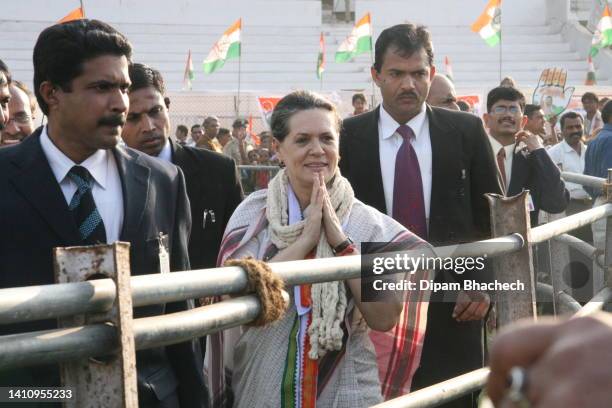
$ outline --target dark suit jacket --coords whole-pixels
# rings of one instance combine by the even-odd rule
[[[243,199],[243,192],[234,161],[230,158],[221,154],[198,148],[182,146],[170,139],[173,153],[173,163],[179,167],[184,172],[188,196],[191,208],[192,223],[191,236],[189,242],[189,258],[192,269],[215,267],[222,237],[226,226],[235,209]]]
[[[520,150],[514,153],[511,172],[510,183],[507,194],[509,196],[513,196],[525,190],[529,190],[534,206],[534,211],[531,211],[530,215],[532,227],[537,225],[538,221],[539,210],[541,209],[549,213],[559,213],[565,210],[569,202],[569,193],[565,187],[564,181],[561,178],[560,171],[543,147],[534,151],[526,156]]]
[[[54,283],[52,248],[77,245],[80,241],[77,229],[62,193],[40,145],[40,128],[18,145],[0,150],[0,275],[0,288]],[[171,270],[189,270],[187,244],[191,223],[183,173],[174,166],[128,148],[117,147],[112,150],[122,183],[124,207],[124,218],[120,239],[131,243],[130,254],[131,273],[135,275],[159,273],[159,233],[167,234]],[[162,400],[178,392],[181,407],[201,407],[205,398],[198,343],[193,341],[176,345],[137,352],[139,398],[141,406],[154,407]],[[171,304],[142,307],[134,310],[134,318],[181,311],[190,306],[189,302],[177,302]],[[0,327],[0,334],[55,328],[55,321],[40,321]],[[51,385],[59,382],[56,369],[47,367],[45,371],[33,368],[28,375],[35,383]]]
[[[472,115],[428,106],[427,111],[432,151],[432,181],[428,241],[436,246],[479,240],[490,237],[489,209],[484,193],[501,193],[490,145],[480,119]],[[442,302],[440,293],[432,296],[428,311],[428,323],[421,363],[413,381],[413,389],[418,389],[480,367],[482,363],[481,336],[481,322],[458,323],[452,317],[453,301]],[[378,124],[380,112],[379,108],[344,120],[340,140],[340,171],[352,184],[357,198],[386,214],[386,207],[380,166]],[[467,273],[462,276],[447,276],[437,273],[436,281],[453,280],[467,278]],[[474,275],[470,278],[484,280],[489,279],[480,272],[481,276]]]

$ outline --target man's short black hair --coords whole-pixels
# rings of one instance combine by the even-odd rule
[[[163,78],[159,71],[141,63],[132,63],[129,68],[129,75],[131,83],[129,90],[130,93],[145,88],[152,87],[163,96],[165,93],[165,86]]]
[[[606,103],[602,109],[601,113],[603,122],[606,124],[612,124],[612,100],[611,100]]]
[[[368,102],[367,101],[365,95],[362,93],[354,93],[352,97],[352,104],[354,104],[357,100],[361,100],[364,103]]]
[[[411,23],[399,24],[388,28],[382,31],[375,44],[375,55],[374,68],[379,73],[383,64],[386,51],[391,47],[396,48],[399,54],[404,57],[410,57],[413,53],[425,50],[429,66],[432,66],[434,58],[433,51],[433,47],[430,34],[426,27],[422,25],[415,25]]]
[[[34,90],[40,107],[44,114],[48,114],[48,107],[40,92],[40,86],[43,82],[47,81],[67,92],[71,92],[71,81],[81,75],[83,70],[83,63],[97,57],[106,55],[125,56],[129,64],[131,60],[132,48],[126,37],[106,23],[96,20],[81,19],[51,26],[42,31],[38,38],[33,51],[34,75]]]
[[[194,129],[197,128],[201,128],[202,126],[202,125],[195,123],[197,124],[192,125],[191,127],[191,131],[192,133]]]
[[[245,119],[237,118],[239,119],[235,119],[232,125],[233,128],[246,128],[248,124],[248,121]]]
[[[189,130],[188,129],[185,125],[178,125],[177,127],[177,131],[180,131],[182,133],[187,134]]]
[[[523,112],[525,109],[525,98],[523,94],[518,90],[514,88],[510,87],[506,87],[498,86],[490,91],[487,96],[487,112],[490,113],[492,108],[494,104],[501,100],[505,100],[513,102],[518,101],[521,109]]]
[[[12,81],[11,73],[10,72],[7,65],[0,59],[0,72],[4,73],[5,79],[6,77],[7,84],[10,84]]]
[[[561,130],[563,130],[565,126],[565,121],[568,119],[573,119],[580,118],[581,122],[584,123],[584,119],[583,119],[582,115],[577,112],[573,111],[568,111],[563,114],[560,118],[560,126]]]
[[[595,93],[591,92],[586,92],[582,95],[581,100],[582,104],[583,103],[586,101],[593,101],[598,103],[599,101],[599,99]]]
[[[524,115],[531,119],[531,118],[533,114],[534,113],[542,109],[540,105],[532,104],[526,104],[524,110]]]
[[[227,128],[221,127],[218,132],[217,138],[218,137],[225,135],[230,135],[231,133],[231,131]]]

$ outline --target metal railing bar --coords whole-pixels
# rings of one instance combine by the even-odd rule
[[[570,231],[592,223],[593,222],[612,215],[612,204],[606,204],[557,220],[553,221],[543,225],[531,229],[530,244],[540,243]]]
[[[606,179],[577,173],[567,172],[561,172],[561,176],[565,181],[582,185],[597,188],[602,188],[606,181]]]
[[[566,314],[564,313],[572,314],[576,313],[581,310],[581,305],[571,296],[567,293],[563,291],[558,291],[557,295],[559,298],[559,305],[565,309],[557,312],[557,314]],[[538,302],[553,302],[553,288],[551,285],[540,282],[536,282],[536,288],[537,298]]]
[[[373,408],[415,408],[434,407],[453,400],[462,396],[481,389],[486,383],[490,370],[487,366],[480,369],[464,374],[454,378],[431,386],[374,406]]]
[[[44,285],[16,288],[0,289],[0,324],[46,319],[84,313],[103,312],[110,309],[115,299],[114,285],[110,278],[77,283]],[[142,306],[226,294],[239,294],[247,288],[247,278],[244,271],[237,267],[224,267],[160,274],[131,276],[133,306]],[[271,263],[269,267],[289,285],[313,283],[335,280],[343,280],[359,277],[361,272],[361,256],[349,256],[332,258]],[[515,251],[521,248],[524,242],[519,233],[506,236],[472,243],[434,248],[435,252],[438,256],[449,257],[463,257],[483,254],[479,246],[485,244],[488,256],[493,257]],[[401,252],[418,257],[423,251]]]
[[[612,288],[606,287],[599,292],[586,304],[572,317],[581,317],[589,315],[602,310],[604,306],[608,303],[612,302]]]
[[[10,369],[18,367],[55,363],[109,354],[115,352],[118,346],[117,332],[115,328],[105,324],[96,324],[65,329],[59,329],[0,336],[0,369]],[[245,324],[253,320],[260,314],[260,300],[253,294],[186,311],[132,320],[136,350],[158,347],[178,343],[228,328]]]
[[[583,241],[578,238],[568,234],[564,234],[554,237],[555,240],[565,244],[573,248],[582,254],[590,258],[595,260],[598,265],[603,268],[604,261],[604,257],[603,253],[593,246],[587,242]]]

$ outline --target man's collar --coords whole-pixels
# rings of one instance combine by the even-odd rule
[[[381,139],[387,139],[393,136],[399,127],[400,125],[384,108],[382,104],[380,106],[380,122],[383,134],[379,135]],[[405,124],[412,129],[416,138],[419,135],[427,117],[426,112],[426,106],[424,102],[419,113]]]
[[[168,138],[167,137],[164,146],[161,150],[157,157],[158,158],[168,162],[172,162],[172,150],[171,145]]]
[[[565,153],[577,152],[576,151],[571,145],[570,146],[564,138],[560,143],[562,144],[562,147]],[[581,155],[584,151],[585,145],[581,142],[579,142],[580,146],[580,153]]]
[[[50,139],[47,132],[47,126],[43,126],[40,139],[41,146],[57,181],[60,183],[64,180],[71,168],[76,165],[73,161],[62,152]],[[106,185],[108,166],[108,154],[107,150],[99,149],[80,164],[79,165],[87,169],[96,183],[105,189]]]

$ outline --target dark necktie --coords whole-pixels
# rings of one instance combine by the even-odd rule
[[[507,184],[505,166],[505,161],[506,155],[504,147],[501,147],[498,153],[497,154],[497,162],[501,178],[503,185],[502,185],[504,193],[507,191]]]
[[[403,138],[403,142],[396,156],[393,198],[393,218],[402,224],[409,230],[423,239],[427,239],[427,230],[422,180],[417,156],[411,142],[415,137],[413,130],[409,127],[405,125],[401,125],[396,132]]]
[[[82,240],[82,245],[89,245],[101,243],[105,244],[107,242],[104,224],[102,219],[95,204],[92,193],[92,186],[93,180],[88,170],[81,166],[73,166],[68,174],[69,178],[77,185],[77,190],[74,194],[69,205],[69,208],[73,215]]]

